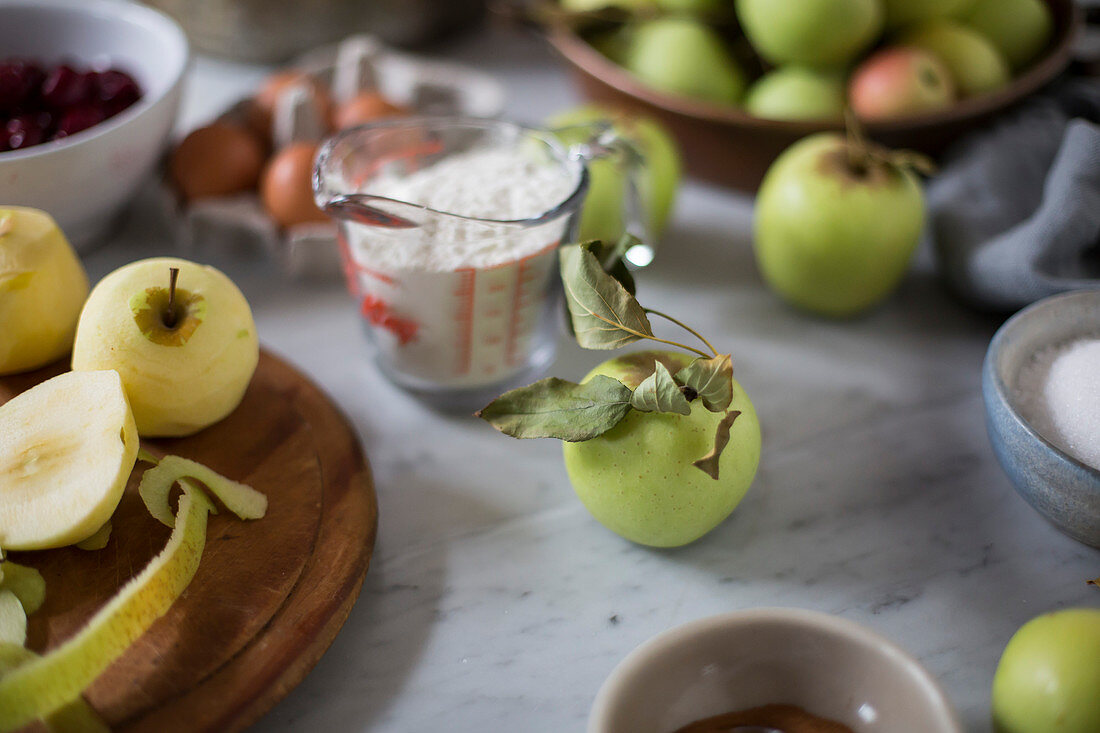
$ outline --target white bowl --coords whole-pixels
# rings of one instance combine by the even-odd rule
[[[133,75],[144,93],[142,99],[118,115],[62,140],[0,154],[0,204],[25,205],[45,210],[53,216],[77,248],[85,248],[103,236],[116,215],[155,167],[168,141],[178,106],[183,76],[188,62],[188,45],[184,33],[174,21],[151,8],[120,0],[0,0],[0,55],[27,57],[49,64],[68,60],[81,66],[112,64]]]
[[[962,728],[940,686],[916,660],[885,638],[843,618],[811,611],[775,608],[735,612],[695,621],[658,635],[636,649],[615,668],[598,693],[589,717],[588,733],[672,733],[687,724],[706,717],[774,703],[796,705],[816,715],[842,722],[858,733],[962,733]]]

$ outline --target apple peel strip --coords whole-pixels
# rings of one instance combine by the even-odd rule
[[[10,561],[5,561],[0,564],[0,590],[7,590],[12,592],[20,601],[26,614],[30,615],[39,609],[44,602],[46,593],[46,584],[42,576],[36,569],[14,563]]]
[[[19,666],[0,680],[0,731],[6,732],[17,730],[37,719],[50,716],[80,697],[83,691],[117,658],[159,618],[164,615],[190,582],[198,568],[206,538],[207,517],[215,509],[209,499],[199,490],[185,484],[175,525],[164,550],[110,600],[80,632],[49,653]]]
[[[110,733],[110,729],[90,705],[82,698],[78,697],[41,721],[50,733]],[[19,645],[0,642],[0,678],[17,668],[40,657],[35,653]]]
[[[192,480],[200,482],[230,511],[242,519],[259,519],[265,515],[268,501],[264,494],[244,484],[230,480],[202,464],[177,456],[170,455],[160,459],[155,466],[144,473],[139,486],[139,493],[152,516],[169,527],[173,526],[174,520],[168,501],[172,486],[178,482],[195,488]],[[152,456],[146,453],[141,460],[149,460]]]

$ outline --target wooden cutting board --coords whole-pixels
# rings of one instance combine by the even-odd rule
[[[377,524],[377,506],[369,469],[353,429],[323,393],[290,366],[264,351],[243,403],[226,419],[189,438],[142,441],[154,454],[173,454],[194,459],[233,479],[246,483],[268,495],[269,507],[265,518],[245,523],[224,510],[210,519],[207,540],[199,570],[181,599],[87,689],[85,698],[115,730],[130,732],[238,731],[255,721],[304,678],[329,645],[349,613],[369,565]],[[37,568],[47,580],[47,600],[29,619],[27,647],[45,653],[73,635],[118,589],[164,547],[170,531],[149,515],[136,491],[144,464],[138,464],[113,519],[113,532],[106,548],[90,552],[74,548],[11,554],[12,560]],[[33,373],[0,378],[0,403],[67,368],[62,363]]]

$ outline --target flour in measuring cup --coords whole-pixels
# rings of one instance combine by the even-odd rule
[[[537,217],[566,199],[577,185],[574,174],[559,165],[538,163],[521,146],[503,147],[479,147],[454,155],[406,176],[384,175],[371,180],[365,188],[365,192],[427,207],[459,216],[498,220],[517,220]],[[378,262],[394,267],[438,271],[449,271],[467,267],[490,267],[527,256],[546,247],[545,231],[497,227],[451,218],[429,216],[415,232],[403,233],[399,239],[367,240],[363,242],[367,254]]]
[[[381,364],[397,381],[420,388],[465,389],[502,382],[547,359],[555,342],[551,294],[556,290],[557,248],[567,233],[570,213],[532,227],[487,224],[424,212],[412,212],[390,205],[392,212],[420,222],[416,228],[389,228],[347,223],[344,242],[350,287],[368,324]],[[566,200],[578,184],[577,171],[559,163],[541,163],[531,159],[531,148],[519,145],[476,148],[458,153],[405,176],[382,175],[368,181],[363,191],[461,216],[507,221],[537,217]]]

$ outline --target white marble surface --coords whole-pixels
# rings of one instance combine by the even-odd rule
[[[885,307],[855,322],[831,323],[795,313],[767,292],[753,264],[750,243],[751,200],[709,187],[688,185],[657,263],[638,277],[646,304],[684,317],[733,353],[738,376],[757,406],[765,436],[761,470],[748,497],[729,520],[699,543],[671,552],[631,546],[592,520],[570,490],[556,441],[511,441],[471,418],[440,418],[387,384],[371,364],[352,303],[340,287],[287,283],[261,262],[224,257],[212,260],[241,284],[253,304],[263,342],[310,374],[352,418],[373,465],[380,503],[380,533],[362,595],[334,645],[307,679],[256,726],[256,731],[580,731],[597,687],[617,662],[640,642],[673,625],[729,609],[783,605],[825,610],[867,624],[912,650],[943,683],[972,731],[987,730],[989,687],[998,654],[1015,628],[1036,613],[1067,605],[1100,603],[1100,592],[1083,582],[1100,574],[1100,554],[1059,535],[1018,498],[994,460],[984,430],[979,390],[980,363],[996,322],[965,310],[942,293],[924,262]],[[573,91],[545,48],[531,36],[488,31],[439,51],[497,73],[509,87],[511,115],[533,121],[573,101]],[[188,90],[182,124],[201,121],[263,77],[264,70],[199,60]],[[166,234],[138,207],[115,242],[85,259],[94,278],[135,257],[173,251]],[[602,357],[566,344],[553,372],[576,379]]]

